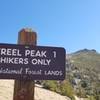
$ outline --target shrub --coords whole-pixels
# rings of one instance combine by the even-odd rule
[[[74,100],[74,92],[73,88],[69,82],[70,81],[64,81],[61,85],[61,94],[69,97],[73,100]]]
[[[46,82],[45,80],[43,84],[44,88],[48,89],[52,91],[56,91],[57,93],[57,82],[55,81],[51,81],[47,80]]]
[[[65,81],[60,83],[56,81],[44,81],[43,85],[44,87],[45,88],[56,92],[61,94],[62,95],[70,97],[72,100],[74,100],[74,94],[73,89],[70,83],[68,82],[70,81]]]

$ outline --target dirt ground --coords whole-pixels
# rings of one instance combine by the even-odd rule
[[[70,100],[70,99],[64,96],[62,96],[56,93],[42,88],[41,86],[37,85],[35,87],[35,100]],[[0,80],[0,100],[13,100],[13,95],[14,85],[14,81],[10,80]]]

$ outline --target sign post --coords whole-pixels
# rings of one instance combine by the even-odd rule
[[[13,100],[34,100],[34,84],[35,86],[34,80],[64,80],[66,71],[65,70],[65,63],[66,53],[64,48],[60,47],[56,47],[40,46],[36,46],[37,38],[36,33],[32,31],[29,29],[22,29],[19,33],[18,39],[18,43],[17,45],[13,44],[0,44],[0,79],[15,79],[14,94]]]
[[[21,80],[15,80],[14,93],[14,95],[13,100],[34,100],[34,82],[33,81]],[[18,40],[18,44],[34,45],[36,45],[37,38],[36,37],[36,33],[31,31],[32,30],[26,29],[22,29],[19,33]]]

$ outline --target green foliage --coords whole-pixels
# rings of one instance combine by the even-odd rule
[[[75,89],[75,93],[76,92],[78,96],[83,97],[87,96],[88,94],[93,100],[97,99],[96,100],[99,98],[99,100],[100,100],[99,96],[100,94],[100,87],[99,89],[100,85],[100,84],[97,83],[100,83],[100,54],[98,53],[94,50],[93,50],[83,49],[85,50],[81,50],[72,54],[70,58],[70,59],[72,70],[70,73],[70,75],[74,78],[70,81],[77,79],[75,80],[80,79],[80,85],[79,83],[73,84],[72,82],[73,86],[78,87]],[[95,92],[96,90],[97,92],[97,93]]]
[[[96,100],[94,96],[90,96],[89,95],[88,100]]]
[[[82,98],[86,98],[86,90],[85,92],[84,88],[80,87],[78,91],[76,93],[78,97]]]
[[[43,84],[44,88],[48,89],[52,91],[56,91],[57,93],[57,82],[55,81],[51,81],[47,80],[46,82],[45,80]]]
[[[64,95],[65,95],[69,97],[73,100],[74,100],[74,92],[72,87],[70,82],[69,84],[69,81],[64,81],[61,85],[60,89],[61,87],[61,94]]]
[[[100,100],[100,95],[96,95],[94,96],[96,100]]]
[[[71,85],[68,81],[61,82],[55,81],[44,81],[43,85],[44,87],[45,88],[56,92],[61,94],[62,95],[70,97],[72,100],[74,100],[74,94],[73,89]]]

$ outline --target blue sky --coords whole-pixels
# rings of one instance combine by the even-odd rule
[[[38,44],[36,45],[47,46],[51,46],[64,47],[68,53],[74,52],[78,50],[86,48],[91,49],[96,49],[99,53],[100,51],[100,0],[0,0],[0,43],[17,43],[18,33],[22,28],[26,28],[27,27],[31,28],[37,32],[38,39],[37,40]]]

